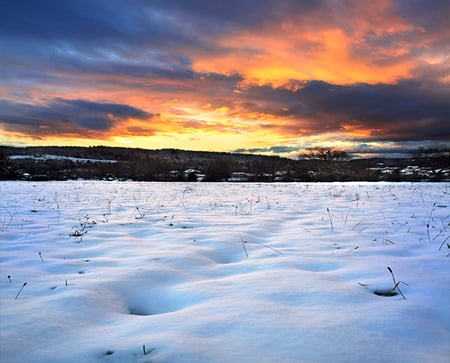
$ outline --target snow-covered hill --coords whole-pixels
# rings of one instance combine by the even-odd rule
[[[1,361],[6,363],[25,362],[41,363],[82,362],[196,362],[392,362],[447,362],[450,355],[450,282],[448,248],[450,241],[450,183],[355,183],[285,184],[66,182],[0,182],[0,297]]]

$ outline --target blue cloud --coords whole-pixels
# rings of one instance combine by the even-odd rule
[[[33,133],[39,133],[39,129],[48,134],[49,130],[41,127],[50,127],[60,131],[66,128],[70,125],[96,131],[105,131],[111,128],[117,121],[124,120],[131,118],[146,120],[151,119],[154,115],[137,108],[121,104],[94,102],[80,99],[72,100],[59,98],[55,98],[47,105],[33,105],[0,100],[0,120],[5,124],[7,129],[14,129],[27,130]]]

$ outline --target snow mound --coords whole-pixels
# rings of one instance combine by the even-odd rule
[[[450,355],[450,276],[449,272],[450,216],[450,183],[375,183],[209,184],[110,182],[78,182],[0,182],[0,335],[0,361],[5,362],[59,363],[64,362],[178,362],[309,362],[447,362]]]

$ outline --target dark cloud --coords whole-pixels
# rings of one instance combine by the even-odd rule
[[[92,1],[88,0],[70,1],[4,1],[0,13],[0,49],[8,50],[1,55],[0,70],[4,67],[5,71],[21,71],[34,69],[38,73],[66,72],[70,74],[99,72],[100,74],[117,69],[124,74],[136,75],[137,73],[168,72],[182,72],[190,67],[190,60],[183,53],[183,49],[208,48],[208,42],[204,42],[195,29],[192,29],[179,19],[135,1],[107,0]]]
[[[287,154],[298,150],[298,148],[296,147],[284,146],[270,146],[272,147],[262,148],[253,148],[245,149],[243,148],[237,149],[231,152],[240,153],[250,153],[254,154],[263,153],[284,154]]]
[[[382,147],[371,145],[364,143],[356,146],[351,149],[346,150],[349,154],[354,155],[376,156],[389,157],[409,157],[418,153],[421,148],[425,150],[429,149],[446,151],[450,151],[450,143],[443,143],[432,141],[423,141],[419,143],[416,141],[404,141],[402,142],[395,142],[389,143],[386,147]]]
[[[13,103],[8,101],[0,100],[0,121],[5,124],[8,130],[24,132],[27,130],[33,134],[42,132],[47,134],[55,130],[62,132],[78,132],[82,129],[102,132],[109,130],[116,122],[132,118],[136,119],[145,120],[150,119],[153,115],[137,108],[122,104],[104,103],[93,102],[79,99],[75,100],[70,100],[58,98],[53,100],[47,105],[33,105],[21,103]]]
[[[84,44],[88,46],[93,44],[101,48],[103,43],[107,47],[119,43],[118,50],[125,41],[134,44],[162,44],[176,39],[187,41],[187,38],[183,39],[183,35],[174,19],[154,10],[150,5],[131,0],[98,0],[94,1],[86,0],[69,1],[47,0],[39,1],[33,0],[9,1],[3,3],[0,15],[0,29],[7,31],[8,36],[13,38],[38,40],[63,47],[72,44]]]
[[[448,101],[450,97],[450,91],[447,86],[436,82],[411,80],[400,82],[394,85],[380,84],[376,85],[360,84],[345,86],[335,85],[320,81],[312,81],[305,84],[303,88],[296,91],[291,91],[280,88],[275,89],[268,86],[249,88],[244,98],[250,99],[241,104],[249,111],[262,112],[290,118],[291,126],[296,124],[306,126],[313,132],[332,131],[338,131],[345,125],[352,125],[365,129],[380,129],[370,137],[374,140],[388,140],[393,141],[413,139],[418,140],[450,140],[450,109]]]
[[[307,0],[233,0],[225,1],[193,0],[189,1],[181,0],[84,0],[70,1],[48,0],[4,1],[0,13],[0,48],[8,50],[1,55],[3,61],[0,65],[0,73],[35,71],[36,81],[44,74],[60,71],[72,74],[107,73],[140,77],[150,77],[156,74],[162,77],[189,77],[193,54],[226,54],[234,50],[217,42],[217,38],[247,28],[254,30],[268,23],[282,23],[284,19],[297,15],[306,21],[317,21],[323,23],[341,8],[350,9],[352,2],[345,2],[339,6],[332,5],[329,1]],[[438,23],[443,23],[446,6],[439,0],[430,5],[416,0],[411,3],[399,1],[397,7],[413,21],[431,29],[437,23],[432,19],[439,17]],[[368,35],[366,41],[376,46],[388,47],[394,40],[387,35],[372,38]],[[427,14],[423,7],[433,6],[432,15],[421,18],[420,14]],[[362,47],[361,52],[369,52],[368,47]],[[247,49],[247,54],[251,54],[253,50]],[[417,30],[410,36],[417,36]]]
[[[250,28],[261,25],[269,20],[279,19],[289,14],[307,14],[322,8],[326,5],[326,1],[318,0],[304,0],[300,1],[296,0],[235,0],[221,1],[199,0],[154,0],[151,5],[162,10],[173,12],[190,16],[199,19],[208,19],[212,24],[216,24],[216,29],[225,30],[231,28]]]
[[[48,0],[3,1],[0,16],[0,44],[8,47],[9,51],[25,54],[27,50],[23,45],[34,47],[37,52],[42,45],[47,53],[67,53],[73,57],[84,56],[86,61],[96,58],[118,57],[131,60],[138,58],[142,62],[157,57],[162,53],[173,53],[188,48],[209,51],[216,49],[215,36],[241,28],[258,26],[272,19],[299,12],[307,13],[322,6],[320,1],[242,0],[219,1],[201,0],[188,1],[180,0],[147,1],[135,0],[84,0],[70,1]],[[135,47],[145,47],[152,50],[139,49]],[[15,48],[20,41],[21,49]]]
[[[157,129],[145,127],[135,126],[131,126],[126,128],[126,135],[143,136],[147,136],[152,135],[156,133]]]
[[[223,1],[197,0],[192,1],[176,0],[151,1],[129,0],[85,0],[69,1],[47,0],[4,1],[0,13],[0,47],[9,50],[4,56],[8,58],[11,66],[19,59],[28,64],[27,55],[40,65],[40,61],[50,67],[57,67],[64,62],[67,67],[73,62],[73,66],[82,70],[97,63],[122,62],[133,64],[137,62],[141,65],[159,66],[163,63],[182,68],[190,67],[190,59],[184,54],[200,51],[212,53],[224,51],[217,45],[216,37],[241,28],[258,26],[268,21],[295,13],[306,14],[322,6],[320,1],[237,0]]]
[[[393,2],[394,8],[399,16],[409,20],[412,23],[429,31],[445,32],[449,35],[449,29],[448,29],[450,13],[450,4],[448,0],[435,0],[426,2],[421,0],[397,0]]]

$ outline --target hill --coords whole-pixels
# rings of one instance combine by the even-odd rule
[[[154,150],[98,146],[92,147],[24,147],[0,146],[0,180],[57,180],[80,179],[109,180],[164,181],[239,181],[243,182],[306,181],[450,181],[449,157],[444,154],[437,157],[422,157],[399,159],[378,158],[345,160],[304,159],[296,160],[274,156],[166,149]]]

